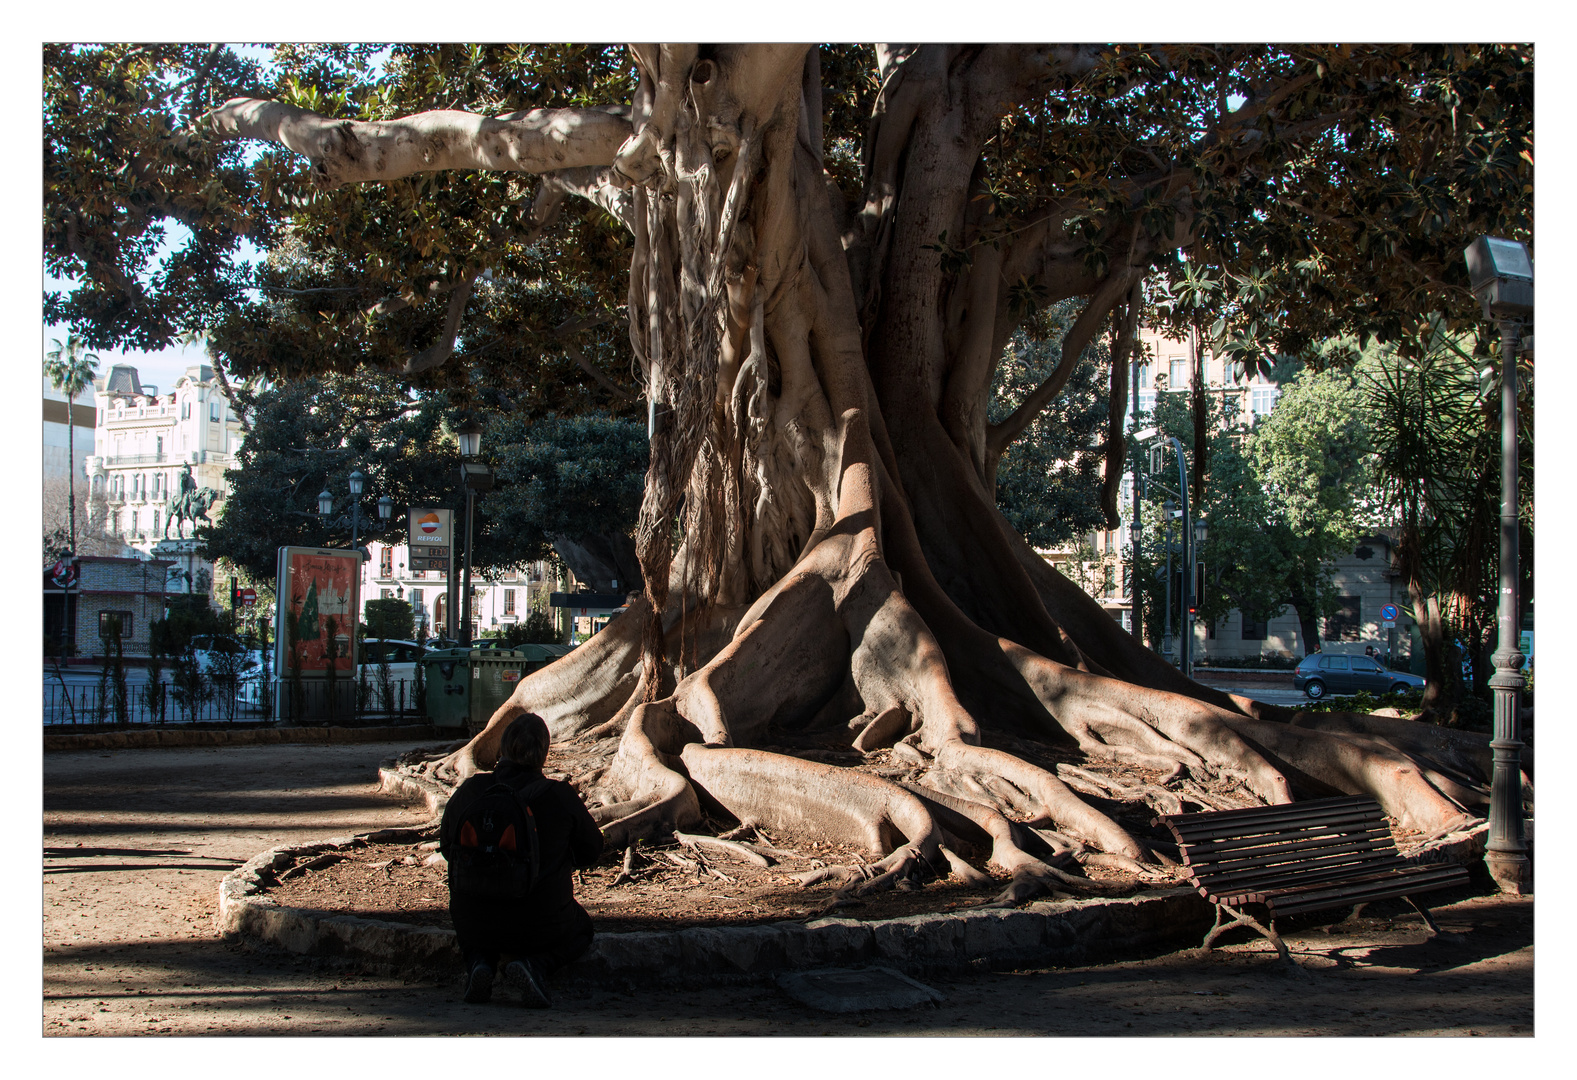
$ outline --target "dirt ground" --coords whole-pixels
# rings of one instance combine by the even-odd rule
[[[766,980],[688,989],[559,985],[557,1009],[525,1011],[505,988],[485,1007],[461,1003],[457,978],[402,978],[220,941],[212,929],[218,884],[224,873],[268,847],[423,821],[427,811],[377,791],[376,766],[408,746],[374,744],[50,753],[43,757],[43,1035],[305,1035],[555,1034],[589,1036],[1046,1035],[1527,1035],[1533,1033],[1533,898],[1464,898],[1436,909],[1442,926],[1463,936],[1458,944],[1427,942],[1418,918],[1376,905],[1362,923],[1331,935],[1313,927],[1288,934],[1309,978],[1289,979],[1265,944],[1246,937],[1203,959],[1185,950],[1119,964],[1006,973],[974,972],[927,978],[947,999],[942,1006],[851,1015],[823,1014],[799,1005]]]

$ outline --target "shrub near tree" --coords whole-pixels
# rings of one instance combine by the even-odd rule
[[[1474,235],[1531,236],[1533,55],[1529,47],[1460,45],[877,45],[393,46],[281,47],[267,73],[231,51],[168,45],[45,49],[45,268],[76,287],[46,297],[46,315],[101,339],[153,341],[218,308],[214,347],[234,373],[292,376],[375,366],[467,401],[530,404],[530,378],[562,362],[540,394],[624,395],[647,407],[652,434],[635,537],[644,595],[602,633],[521,685],[484,731],[433,769],[451,780],[496,763],[502,729],[523,710],[543,714],[555,736],[618,740],[618,763],[586,790],[612,847],[701,823],[702,796],[738,817],[882,850],[877,888],[948,869],[942,823],[955,805],[1000,839],[992,856],[1018,899],[1061,879],[1031,852],[1011,843],[1005,818],[1044,823],[1131,868],[1151,860],[1145,807],[1106,813],[1014,746],[1070,741],[1090,760],[1240,778],[1262,801],[1290,800],[1295,778],[1371,793],[1407,827],[1433,833],[1462,823],[1486,798],[1473,784],[1446,784],[1427,732],[1358,716],[1320,727],[1195,684],[1145,649],[1035,553],[994,507],[990,479],[1015,430],[988,427],[991,379],[1012,333],[1032,313],[1071,298],[1081,309],[1059,346],[1070,363],[1111,330],[1115,401],[1148,279],[1210,278],[1223,303],[1213,343],[1255,366],[1346,331],[1406,343],[1428,311],[1476,321],[1459,253]],[[918,766],[914,785],[765,749],[787,732],[813,727],[874,752],[903,741]],[[185,220],[191,238],[170,257],[191,270],[128,288],[126,270],[161,214]],[[307,257],[247,274],[212,274],[245,233],[266,248],[300,242]],[[1122,460],[1121,409],[1110,409],[1106,437],[1112,461]],[[1469,768],[1487,776],[1488,748],[1472,740]]]

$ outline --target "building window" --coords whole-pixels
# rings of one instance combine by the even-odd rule
[[[1187,359],[1182,357],[1170,357],[1169,362],[1169,378],[1168,385],[1170,390],[1178,390],[1188,387],[1190,380],[1189,366]]]
[[[424,601],[424,590],[419,588],[412,588],[411,595],[413,605],[418,607],[422,605]]]
[[[1325,619],[1324,641],[1359,640],[1361,621],[1360,598],[1356,596],[1340,596],[1335,613]]]
[[[1268,415],[1273,409],[1278,393],[1276,386],[1258,386],[1250,389],[1250,410],[1257,415]]]
[[[218,422],[220,418],[220,404],[216,399],[210,402],[210,422]]]
[[[1141,391],[1139,395],[1139,408],[1141,412],[1147,412],[1154,411],[1156,396],[1154,391]]]
[[[388,588],[380,588],[380,599],[387,600],[393,598],[393,590]]]
[[[1144,363],[1137,366],[1137,380],[1139,389],[1148,389],[1151,385],[1151,365],[1148,363]]]
[[[181,401],[180,419],[185,420],[190,418],[191,412],[191,403],[189,399]]]
[[[118,623],[120,637],[122,641],[130,641],[133,635],[133,613],[129,611],[104,610],[99,612],[99,631],[101,638],[107,639],[110,635],[114,626]]]
[[[155,441],[156,446],[155,453],[162,457],[164,450],[164,439],[162,435],[156,436]]]
[[[152,526],[151,533],[156,536],[160,533],[160,513],[157,509],[152,512]]]
[[[1241,614],[1241,640],[1264,641],[1268,636],[1268,621],[1255,618],[1253,614],[1244,610]]]
[[[393,576],[393,548],[385,546],[381,549],[380,556],[380,577],[389,578]]]
[[[95,475],[92,479],[92,494],[95,496],[102,496],[104,489],[104,479],[102,475]]]
[[[1116,587],[1114,569],[1110,564],[1103,566],[1103,579],[1102,586],[1104,595],[1109,596],[1113,595]]]
[[[503,594],[504,614],[509,615],[515,614],[516,610],[515,603],[516,590],[512,589],[504,589]]]

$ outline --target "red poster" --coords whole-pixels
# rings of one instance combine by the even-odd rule
[[[355,631],[357,575],[359,556],[349,553],[342,555],[320,551],[288,549],[287,617],[291,620],[280,637],[280,644],[289,647],[288,632],[294,628],[297,663],[302,672],[325,672],[330,665],[327,659],[331,632],[335,656],[333,666],[336,672],[353,672],[353,636]]]

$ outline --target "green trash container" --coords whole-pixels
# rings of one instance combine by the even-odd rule
[[[496,711],[513,693],[521,679],[569,652],[571,646],[524,644],[512,650],[485,648],[458,648],[431,650],[424,656],[428,715],[435,728],[464,728],[473,735],[481,730]]]
[[[427,716],[435,727],[463,729],[468,726],[470,714],[470,650],[461,648],[428,650],[423,657]]]
[[[527,657],[526,668],[528,673],[541,669],[571,651],[573,646],[553,644],[524,643],[516,646],[514,651]]]
[[[496,711],[512,694],[522,678],[531,671],[530,658],[520,651],[488,648],[477,648],[468,651],[470,672],[469,715],[469,730],[473,735],[481,730]],[[464,654],[468,650],[455,650]]]

